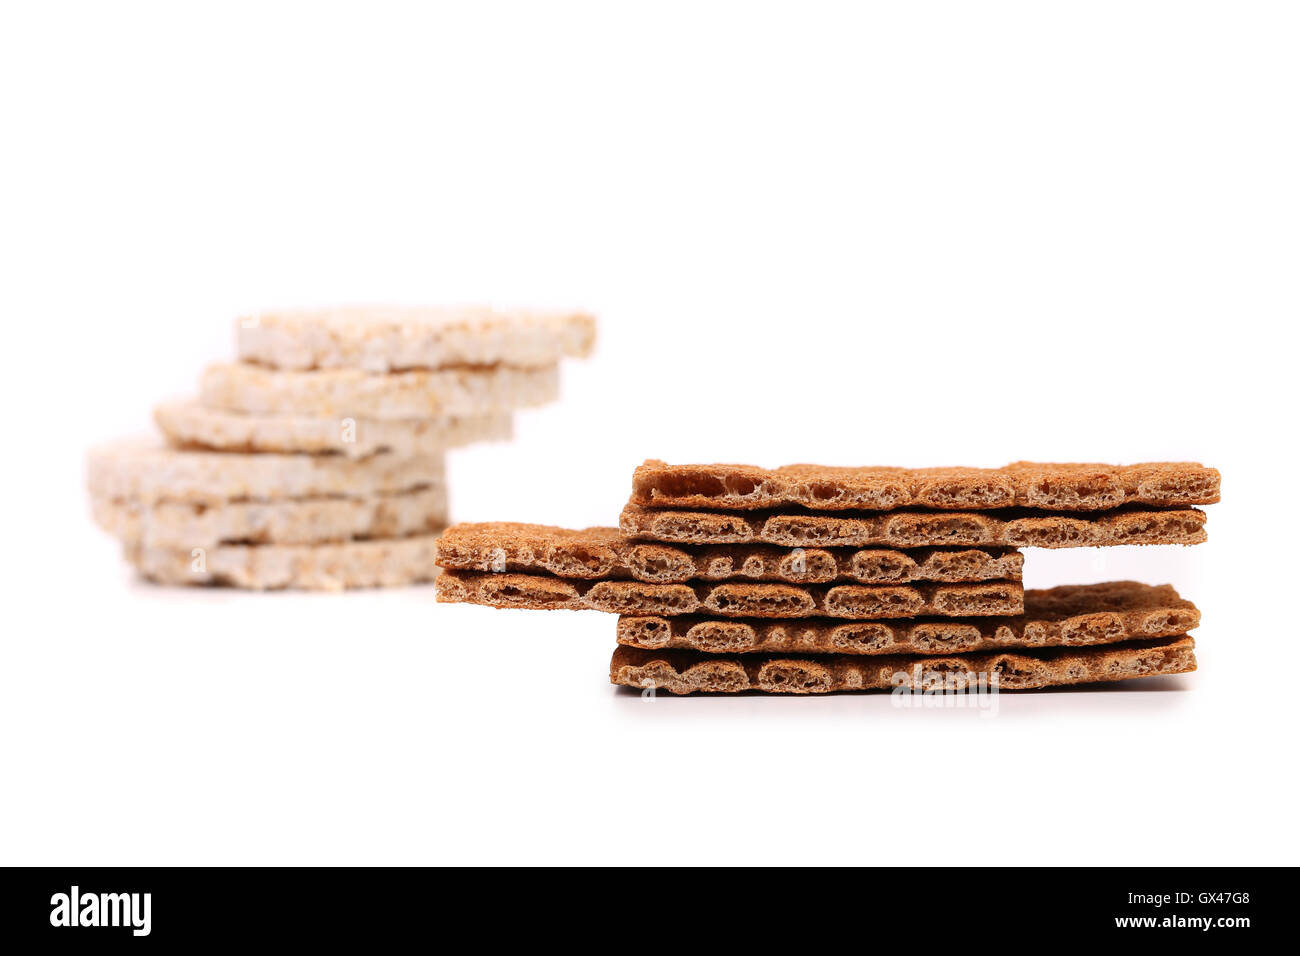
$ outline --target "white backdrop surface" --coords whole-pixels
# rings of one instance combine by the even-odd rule
[[[1294,707],[1287,480],[1296,475],[1294,353],[1300,221],[1297,10],[1285,4],[476,4],[363,5],[9,4],[0,15],[0,254],[5,335],[5,624],[0,642],[0,862],[56,864],[547,862],[757,862],[1296,863]],[[520,415],[515,442],[457,450],[449,465],[456,519],[613,524],[640,460],[999,465],[1010,460],[1204,460],[1225,476],[1204,547],[1030,552],[1028,585],[1130,578],[1173,583],[1202,608],[1196,675],[1109,689],[1001,696],[998,712],[897,710],[888,696],[645,700],[607,684],[612,617],[435,605],[432,588],[330,595],[164,590],[136,581],[89,518],[81,468],[88,445],[146,429],[154,402],[193,391],[203,363],[231,355],[234,316],[264,307],[363,301],[581,305],[602,321],[597,354],[566,366],[562,402]]]

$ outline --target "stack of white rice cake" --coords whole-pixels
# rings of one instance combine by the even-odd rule
[[[90,451],[87,476],[95,520],[123,541],[126,557],[145,577],[167,584],[222,584],[255,589],[289,588],[322,589],[407,585],[434,577],[434,541],[449,522],[444,450],[474,442],[510,438],[513,410],[546,403],[558,398],[560,358],[587,356],[594,342],[595,320],[583,314],[497,311],[484,308],[351,308],[323,311],[265,313],[237,321],[238,362],[212,365],[202,375],[198,399],[161,404],[154,417],[166,440],[122,441]]]

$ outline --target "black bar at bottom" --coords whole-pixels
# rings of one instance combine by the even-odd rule
[[[1238,946],[1259,930],[1284,931],[1289,923],[1280,912],[1295,877],[1290,869],[1032,869],[941,866],[811,870],[683,870],[638,866],[611,873],[411,869],[148,868],[144,869],[6,869],[0,903],[0,940],[102,945],[213,944],[265,941],[390,944],[417,939],[451,943],[450,930],[496,944],[515,941],[540,945],[644,940],[647,946],[672,945],[677,931],[695,947],[714,938],[730,946],[779,944],[785,933],[803,949],[813,948],[822,931],[843,942],[971,940],[1100,940],[1169,941],[1178,947],[1193,939]]]

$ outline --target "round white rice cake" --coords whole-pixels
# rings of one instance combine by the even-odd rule
[[[317,417],[279,413],[260,415],[207,407],[196,401],[175,401],[158,405],[153,416],[161,431],[175,444],[227,451],[298,453],[337,453],[359,459],[385,450],[406,457],[434,455],[444,450],[476,442],[510,439],[513,429],[511,415],[504,413],[438,418],[391,419]]]
[[[326,498],[199,505],[166,501],[149,504],[92,497],[92,514],[99,525],[122,540],[136,542],[148,548],[190,549],[232,543],[310,544],[376,538],[394,538],[437,531],[448,525],[446,489],[442,485],[405,493],[358,498]]]
[[[565,356],[582,357],[590,353],[595,339],[595,319],[582,313],[527,310],[497,310],[481,306],[447,307],[354,306],[319,310],[269,311],[243,317],[236,323],[238,357],[282,369],[354,368],[383,373],[395,369],[432,369],[455,365],[494,365],[538,366],[553,364]]]
[[[87,459],[87,483],[92,496],[119,501],[134,501],[145,505],[164,500],[212,505],[241,500],[271,500],[328,496],[359,497],[406,491],[442,483],[446,474],[442,454],[414,457],[383,453],[359,460],[343,456],[269,453],[247,454],[181,449],[148,440],[124,440],[91,449]]]
[[[208,548],[181,549],[151,548],[132,542],[125,546],[126,557],[145,577],[162,584],[181,585],[217,584],[255,590],[292,589],[335,591],[351,588],[403,586],[432,580],[438,572],[434,562],[436,534],[425,534],[402,538],[310,545],[224,545]]]
[[[559,392],[558,367],[518,368],[507,366],[441,369],[436,371],[406,371],[380,375],[356,369],[330,369],[314,371],[288,371],[269,369],[246,363],[218,363],[207,367],[200,381],[200,400],[205,406],[258,414],[290,414],[339,419],[344,418],[404,419],[481,414],[543,404],[557,399]]]

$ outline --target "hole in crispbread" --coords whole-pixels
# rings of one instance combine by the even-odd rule
[[[688,639],[696,648],[715,652],[738,651],[752,648],[755,642],[754,632],[749,626],[736,623],[710,621],[693,625],[688,632]]]
[[[651,498],[685,499],[701,497],[711,499],[730,497],[746,498],[754,494],[759,484],[753,479],[743,476],[732,476],[725,481],[716,475],[692,474],[688,475],[667,475],[656,478],[649,488]]]
[[[759,483],[752,479],[742,476],[731,476],[724,484],[725,492],[732,497],[746,498],[754,495],[760,488]]]
[[[583,576],[593,573],[602,573],[608,570],[613,563],[613,554],[606,549],[592,549],[580,546],[571,546],[553,551],[548,562],[549,569],[559,575]]]
[[[512,584],[501,584],[485,588],[490,597],[503,603],[512,602],[539,604],[562,604],[571,599],[572,595],[543,588],[538,588]]]
[[[843,497],[845,493],[844,489],[832,483],[824,482],[813,482],[806,485],[806,492],[810,500],[822,503],[828,503],[833,502]]]
[[[1148,633],[1164,633],[1184,630],[1192,627],[1195,617],[1187,611],[1173,610],[1168,612],[1148,614],[1143,621],[1143,629]]]
[[[1067,507],[1073,509],[1093,508],[1102,509],[1116,506],[1124,502],[1124,493],[1111,476],[1105,475],[1076,476],[1059,483],[1051,479],[1042,479],[1030,484],[1027,496],[1030,504],[1042,507]]]
[[[741,666],[732,662],[708,662],[691,668],[691,674],[698,682],[698,689],[707,692],[720,692],[731,693],[746,690],[749,686],[747,675]]]
[[[1014,497],[1006,487],[996,482],[977,483],[973,484],[956,482],[949,484],[940,483],[926,489],[923,498],[924,502],[929,505],[948,507],[963,507],[976,506],[989,507],[1012,504]]]
[[[839,572],[835,557],[826,551],[812,549],[800,550],[782,555],[778,567],[780,576],[791,580],[812,582],[833,580]]]
[[[652,545],[637,545],[628,555],[627,562],[636,577],[649,581],[685,580],[692,576],[694,571],[694,563],[688,556],[678,550]]]
[[[898,552],[880,550],[878,551],[860,551],[854,554],[850,562],[850,573],[855,579],[868,583],[902,581],[910,579],[917,570],[916,563],[909,557]]]
[[[1170,499],[1179,499],[1187,497],[1207,498],[1216,496],[1218,489],[1218,478],[1211,475],[1146,479],[1139,484],[1139,493],[1144,499],[1153,503]]]
[[[778,692],[812,693],[829,691],[832,686],[832,675],[821,666],[793,661],[772,661],[762,666],[760,673],[760,685],[765,689]]]
[[[807,593],[794,591],[751,593],[741,590],[731,591],[724,586],[714,589],[705,604],[721,612],[750,614],[758,616],[783,616],[812,609],[814,603]]]
[[[970,649],[978,645],[981,640],[981,635],[977,627],[970,625],[948,624],[921,624],[913,627],[909,634],[910,642],[914,650],[927,653],[946,653]]]
[[[1060,547],[1069,544],[1079,544],[1087,542],[1090,536],[1088,527],[1081,522],[1068,522],[1064,519],[1044,521],[1029,519],[1011,522],[1007,529],[1007,538],[1015,544],[1023,546]]]
[[[831,645],[837,648],[849,648],[865,651],[878,651],[889,647],[894,641],[894,633],[889,626],[867,622],[836,626],[831,633]]]

